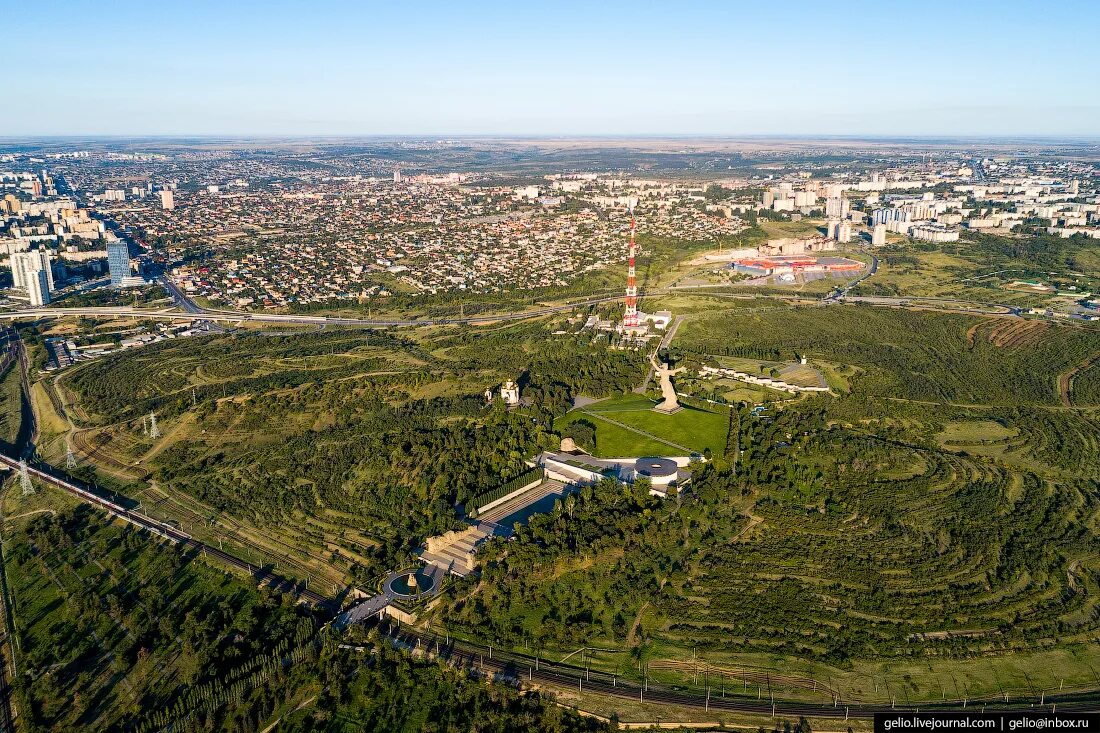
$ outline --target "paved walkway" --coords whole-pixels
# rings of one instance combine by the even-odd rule
[[[503,525],[498,522],[518,513],[551,495],[564,493],[567,487],[559,481],[545,480],[527,491],[490,510],[480,517],[476,524],[471,525],[433,553],[426,551],[420,552],[420,559],[426,564],[422,572],[433,576],[436,581],[432,591],[424,593],[418,598],[427,598],[437,594],[442,585],[443,576],[450,573],[465,577],[467,573],[467,560],[480,544],[495,536],[511,536],[513,527]],[[393,601],[405,597],[394,593],[390,587],[391,574],[383,584],[382,592],[361,601],[341,614],[333,624],[339,628],[363,621],[384,611]]]
[[[391,602],[400,598],[407,598],[394,593],[390,588],[391,573],[383,583],[383,590],[380,594],[364,599],[338,616],[334,624],[339,628],[363,621],[385,610]],[[437,595],[442,586],[441,570],[429,564],[422,572],[433,577],[433,590],[424,593],[418,598],[427,598]]]
[[[669,347],[683,319],[683,316],[677,316],[672,321],[653,355],[655,356],[660,349]],[[643,381],[639,387],[634,388],[633,392],[639,394],[645,394],[649,383],[652,379],[654,375],[654,368],[651,361],[650,367]]]

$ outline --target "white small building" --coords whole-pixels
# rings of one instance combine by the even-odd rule
[[[501,387],[500,392],[501,398],[507,406],[511,407],[519,404],[520,398],[520,392],[519,387],[514,381],[509,380]]]
[[[647,314],[639,313],[643,320],[652,322],[655,329],[660,330],[666,329],[673,317],[670,311],[665,310],[659,311],[652,314]]]

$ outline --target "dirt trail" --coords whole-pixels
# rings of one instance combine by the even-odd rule
[[[316,701],[318,695],[314,695],[297,706],[290,714],[296,713]],[[264,729],[261,733],[268,733],[276,728],[282,720],[284,716],[281,716]]]
[[[734,542],[738,541],[753,529],[764,521],[763,518],[752,513],[751,508],[743,514],[750,520],[748,524],[729,541]]]
[[[643,614],[645,610],[650,604],[647,600],[639,609],[634,619],[626,640],[626,646],[629,647],[635,643],[638,629],[641,624]]]
[[[1058,389],[1061,401],[1064,407],[1073,407],[1071,396],[1073,378],[1079,373],[1091,367],[1093,363],[1100,359],[1100,354],[1095,354],[1077,366],[1058,376]]]
[[[976,323],[969,328],[966,333],[966,337],[968,348],[973,348],[975,344],[975,335],[978,329],[988,321],[983,320]]]

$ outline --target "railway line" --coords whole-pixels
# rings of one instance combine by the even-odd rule
[[[35,467],[28,465],[28,471],[33,478],[65,491],[81,500],[92,504],[112,515],[181,546],[214,558],[225,564],[247,572],[258,583],[265,583],[278,587],[295,587],[293,582],[268,570],[244,561],[229,553],[195,539],[188,533],[124,507],[70,481]],[[330,598],[308,588],[295,588],[295,593],[302,601],[328,609],[333,603]],[[0,454],[0,463],[17,472],[20,468],[19,461],[9,456]]]
[[[395,646],[434,654],[452,666],[473,671],[518,685],[549,685],[633,701],[674,705],[706,712],[725,711],[777,717],[805,717],[841,719],[870,719],[877,713],[970,711],[991,713],[1052,712],[1093,712],[1097,710],[1096,694],[1046,695],[1020,699],[1015,703],[1007,703],[999,699],[933,702],[919,705],[886,705],[845,702],[835,695],[830,702],[818,703],[776,699],[764,695],[755,700],[748,696],[730,694],[737,685],[712,683],[697,691],[648,682],[640,683],[600,671],[498,650],[466,642],[459,642],[433,633],[423,632],[380,621],[378,629]]]

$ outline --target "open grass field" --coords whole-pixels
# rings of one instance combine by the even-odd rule
[[[751,384],[732,379],[721,379],[713,381],[714,386],[722,398],[732,405],[740,402],[744,402],[755,405],[791,399],[790,394],[765,387]]]
[[[596,427],[596,456],[601,457],[635,457],[654,455],[683,455],[688,448],[687,453],[702,453],[706,450],[716,453],[724,451],[728,426],[728,416],[724,409],[716,407],[712,410],[689,406],[677,413],[668,415],[652,411],[654,401],[642,395],[625,395],[604,400],[570,412],[555,425],[561,428],[576,420],[586,420]]]
[[[807,237],[821,234],[825,225],[824,221],[808,219],[803,219],[799,221],[776,221],[764,219],[759,221],[759,225],[769,239],[797,237]]]
[[[1018,435],[1018,431],[1008,427],[1003,423],[992,420],[972,420],[970,421],[954,421],[946,424],[943,431],[937,436],[941,444],[945,446],[957,446],[996,445],[1003,444]]]
[[[1090,240],[1076,243],[1048,238],[1031,238],[1017,235],[1005,236],[980,235],[966,237],[958,242],[936,246],[906,242],[892,245],[879,251],[880,266],[876,275],[858,286],[857,293],[866,294],[937,297],[1009,304],[1025,307],[1045,307],[1058,301],[1054,294],[1012,288],[1013,281],[1033,279],[1076,284],[1081,291],[1094,291],[1100,282],[1100,246]]]

